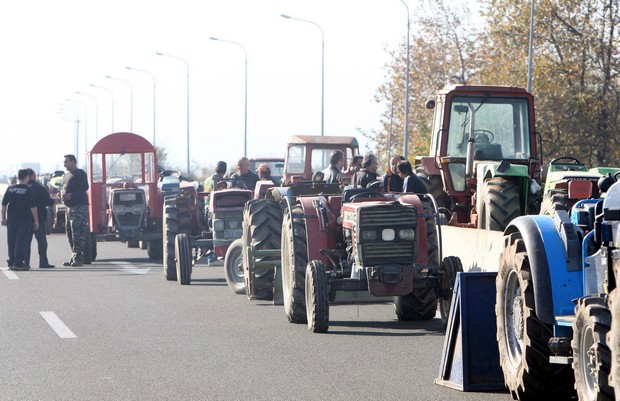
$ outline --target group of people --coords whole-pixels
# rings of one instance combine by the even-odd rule
[[[237,163],[237,172],[233,173],[228,176],[226,175],[227,169],[227,163],[223,161],[217,162],[214,174],[207,178],[203,183],[204,191],[208,192],[220,188],[220,185],[226,184],[225,180],[228,180],[232,183],[247,189],[254,191],[257,182],[266,180],[271,181],[276,185],[280,185],[271,175],[271,169],[267,163],[260,163],[256,173],[250,170],[250,163],[248,157],[241,157]]]
[[[386,192],[427,193],[427,188],[423,181],[414,173],[410,162],[400,155],[395,155],[390,158],[390,167],[386,173],[381,177],[379,177],[378,170],[378,158],[373,154],[368,154],[362,158],[362,156],[354,156],[351,165],[346,171],[342,171],[344,163],[344,152],[341,150],[333,150],[330,155],[330,165],[322,171],[324,177],[324,181],[328,183],[337,183],[342,182],[342,176],[351,177],[353,187],[369,188]]]
[[[89,187],[86,173],[81,169],[77,168],[77,161],[74,155],[64,155],[64,165],[67,172],[63,178],[63,184],[60,199],[53,199],[48,190],[37,181],[36,173],[30,168],[20,169],[17,176],[18,182],[7,189],[2,199],[2,225],[7,227],[8,258],[7,263],[10,270],[30,270],[30,252],[33,235],[37,242],[39,258],[39,268],[52,268],[56,266],[49,263],[47,255],[47,208],[62,200],[66,206],[66,230],[72,253],[71,259],[62,265],[67,266],[82,266],[84,261],[84,248],[86,241],[86,235],[90,235],[88,228],[88,218],[89,214],[87,191]]]

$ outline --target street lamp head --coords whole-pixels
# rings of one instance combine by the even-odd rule
[[[129,70],[133,70],[133,68],[129,66],[124,67]]]
[[[209,39],[212,40],[217,41],[220,40],[216,37],[210,37]]]
[[[109,75],[104,76],[109,79],[113,79],[114,78]]]
[[[155,52],[156,55],[163,56],[164,54],[160,52]]]
[[[283,18],[289,19],[292,17],[288,16],[290,15],[284,14],[279,15]]]

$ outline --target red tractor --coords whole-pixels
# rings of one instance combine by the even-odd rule
[[[351,163],[352,157],[358,155],[358,143],[356,138],[347,136],[305,136],[297,135],[290,138],[287,145],[283,175],[283,185],[260,191],[260,196],[245,205],[243,220],[243,237],[231,245],[230,256],[226,258],[226,267],[227,277],[238,277],[242,272],[241,280],[229,280],[229,286],[237,293],[245,292],[249,299],[274,300],[275,303],[281,303],[281,296],[274,297],[274,292],[281,295],[280,277],[275,275],[280,264],[281,229],[283,216],[298,197],[313,196],[320,194],[341,194],[343,186],[338,184],[329,184],[321,182],[319,174],[314,176],[319,178],[313,181],[313,175],[329,166],[329,157],[332,151],[338,149],[344,152],[345,158],[343,170]],[[264,182],[259,182],[257,189]]]
[[[162,259],[161,234],[161,201],[158,189],[158,179],[156,150],[150,142],[141,136],[131,133],[121,132],[107,135],[96,143],[87,155],[87,171],[90,189],[88,193],[90,206],[90,226],[91,236],[87,237],[85,260],[96,259],[96,241],[119,241],[126,242],[131,246],[140,242],[145,243],[149,257],[153,259]]]
[[[164,200],[163,235],[163,255],[164,273],[167,280],[176,280],[182,285],[190,285],[193,265],[203,257],[207,257],[210,261],[214,261],[218,258],[224,258],[231,243],[242,235],[242,222],[244,205],[254,197],[252,191],[238,187],[237,180],[225,179],[219,181],[220,185],[228,183],[231,188],[217,189],[211,192],[197,192],[196,188],[189,186],[181,187],[178,193],[166,196]]]
[[[434,318],[439,301],[442,320],[447,321],[453,286],[457,272],[462,270],[460,259],[453,257],[441,258],[441,243],[437,223],[438,215],[433,197],[426,195],[402,194],[383,194],[366,188],[350,188],[341,195],[301,197],[286,211],[282,226],[281,253],[282,285],[285,313],[291,323],[307,323],[310,331],[327,332],[329,325],[329,303],[335,301],[337,292],[348,291],[366,291],[377,297],[393,296],[398,320],[421,320]]]

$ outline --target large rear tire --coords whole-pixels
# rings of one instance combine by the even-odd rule
[[[479,218],[478,228],[482,229],[498,231],[503,231],[512,220],[522,214],[521,213],[520,195],[519,186],[514,181],[508,180],[501,177],[494,177],[487,180],[483,183],[482,192],[479,196],[480,207],[478,208]]]
[[[162,247],[163,269],[166,280],[172,281],[177,279],[175,260],[175,236],[182,233],[187,234],[191,234],[191,216],[190,199],[186,197],[176,196],[165,197],[164,203],[162,233]]]
[[[515,232],[505,239],[506,243],[500,258],[500,265],[496,280],[496,317],[497,337],[500,360],[506,386],[515,400],[539,400],[543,399],[564,400],[570,399],[574,395],[573,382],[574,384],[573,371],[569,365],[551,364],[549,360],[550,352],[548,348],[548,341],[553,335],[553,326],[540,320],[537,316],[533,290],[533,284],[528,253],[520,233]]]
[[[249,299],[272,300],[273,296],[275,265],[269,266],[268,262],[272,260],[277,261],[279,257],[265,256],[260,258],[250,257],[249,252],[267,250],[279,249],[281,245],[282,221],[282,212],[276,200],[259,199],[246,203],[244,210],[243,243],[244,277],[246,293]],[[255,262],[266,262],[268,266],[257,267]]]
[[[303,209],[299,206],[294,206],[290,211],[286,211],[283,221],[282,228],[281,248],[282,272],[282,282],[285,314],[291,323],[307,323],[305,303],[305,271],[308,261],[305,223],[302,217],[293,217],[303,215]]]
[[[225,256],[225,279],[230,289],[237,294],[243,294],[245,291],[245,287],[243,271],[243,239],[237,239],[230,244]]]
[[[570,201],[568,197],[568,191],[561,189],[553,189],[555,190],[550,190],[548,194],[545,194],[541,203],[540,215],[548,215],[553,216],[556,210],[563,210],[568,211],[577,200]]]
[[[449,207],[447,199],[448,199],[447,194],[445,193],[442,179],[440,175],[431,175],[427,173],[421,165],[416,168],[416,175],[422,179],[426,186],[429,194],[430,194],[435,198],[438,208]]]
[[[588,401],[609,401],[614,400],[614,389],[609,385],[608,378],[611,366],[611,354],[606,337],[610,330],[611,320],[611,313],[605,297],[597,295],[580,298],[575,308],[575,320],[573,324],[573,339],[571,344],[573,351],[573,367],[575,379],[575,387],[579,400]]]
[[[191,249],[188,236],[185,234],[179,234],[175,237],[176,269],[177,281],[182,285],[189,285],[191,281],[192,263]]]
[[[436,315],[438,304],[438,288],[431,286],[420,288],[415,288],[409,295],[394,297],[394,303],[396,312],[398,319],[402,321],[423,320],[431,319]],[[423,212],[426,217],[425,222],[426,232],[428,265],[430,269],[438,270],[440,265],[439,244],[435,217],[437,212],[434,207],[431,201],[427,199],[422,199]]]
[[[306,288],[305,295],[306,311],[308,330],[317,333],[324,333],[328,331],[329,325],[329,288],[325,266],[320,260],[313,260],[307,266],[305,276]]]

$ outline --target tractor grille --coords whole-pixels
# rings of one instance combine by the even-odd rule
[[[139,226],[141,221],[142,215],[136,215],[129,213],[128,214],[118,215],[116,215],[116,219],[119,227],[130,227],[134,226],[135,227]]]
[[[360,212],[357,238],[360,242],[359,244],[361,260],[364,266],[392,264],[413,264],[415,257],[415,252],[417,241],[416,218],[416,211],[414,207],[397,204],[387,204],[361,208]],[[414,240],[401,238],[399,232],[404,229],[413,229],[416,235]],[[364,239],[361,232],[376,231],[376,239]],[[384,230],[392,230],[395,234],[392,240],[384,240]]]

